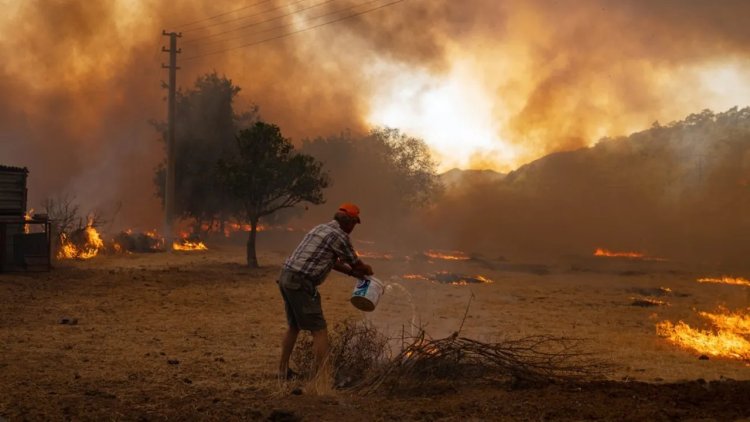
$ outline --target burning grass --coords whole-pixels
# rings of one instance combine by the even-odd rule
[[[432,250],[428,250],[423,253],[425,257],[433,259],[445,260],[452,261],[466,261],[472,258],[465,253],[460,251],[446,251]]]
[[[203,251],[208,250],[207,246],[201,241],[197,239],[184,238],[178,241],[174,241],[172,245],[173,250],[178,251]]]
[[[60,246],[57,255],[57,259],[89,259],[95,257],[100,251],[104,249],[104,243],[95,227],[93,227],[90,221],[85,227],[72,231],[69,236],[64,233],[60,235]]]
[[[723,276],[719,278],[701,278],[697,279],[698,282],[703,283],[725,284],[732,285],[739,285],[750,286],[750,281],[744,278],[738,277]]]
[[[682,321],[675,323],[668,321],[659,322],[656,326],[656,333],[680,347],[710,356],[738,359],[750,364],[750,309],[736,312],[732,312],[720,306],[716,312],[699,312],[699,316],[706,318],[714,328],[705,330],[692,327],[688,324]]]
[[[416,280],[431,281],[443,284],[449,284],[459,286],[465,286],[471,284],[492,284],[494,281],[482,275],[472,275],[474,276],[454,273],[447,271],[439,271],[428,275],[414,274],[407,274],[400,276],[406,280]]]
[[[643,253],[639,252],[630,252],[612,251],[602,248],[598,248],[594,251],[593,255],[597,257],[618,258],[624,258],[637,260],[652,261],[667,261],[663,258],[653,257],[648,256]]]
[[[145,253],[154,252],[164,252],[164,238],[158,235],[158,233],[154,230],[141,233],[135,233],[129,229],[119,233],[114,237],[113,244],[113,248],[115,252]]]
[[[424,392],[451,386],[457,383],[496,382],[518,385],[535,385],[559,382],[599,379],[611,370],[611,365],[597,358],[590,352],[585,351],[582,339],[547,336],[531,336],[488,343],[460,336],[460,330],[445,338],[430,339],[422,329],[417,336],[411,338],[389,339],[367,323],[348,321],[337,326],[332,335],[330,366],[337,387],[352,390],[361,394],[367,394],[383,391],[391,393]],[[307,337],[296,349],[292,359],[297,367],[309,374],[312,359],[312,342]],[[401,343],[400,351],[394,354],[389,346],[395,340]]]

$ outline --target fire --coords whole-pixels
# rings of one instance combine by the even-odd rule
[[[613,257],[634,259],[638,259],[652,261],[665,261],[665,258],[648,257],[644,254],[639,252],[620,252],[610,251],[606,249],[602,248],[598,248],[594,251],[593,255],[599,257]]]
[[[428,250],[423,253],[427,258],[446,260],[467,260],[472,259],[467,255],[460,251],[449,251],[445,252],[434,250]]]
[[[481,275],[467,276],[469,275],[456,274],[446,271],[439,271],[428,276],[417,274],[407,274],[400,276],[406,280],[413,280],[432,281],[444,284],[448,284],[458,286],[465,286],[471,284],[490,284],[494,281]]]
[[[104,244],[97,230],[92,225],[90,220],[86,227],[73,232],[70,236],[63,234],[61,236],[61,246],[57,255],[57,259],[89,259],[95,257],[100,250],[104,248]]]
[[[718,313],[699,312],[699,315],[709,320],[717,327],[721,330],[731,331],[746,336],[750,336],[750,309],[747,309],[745,313],[735,312],[734,313],[720,306]]]
[[[205,244],[201,241],[191,241],[187,239],[183,239],[180,241],[174,241],[172,246],[174,250],[183,251],[195,251],[206,250],[208,249]]]
[[[601,248],[597,248],[594,253],[594,256],[609,257],[625,257],[630,258],[641,259],[645,257],[644,253],[632,252],[613,252],[606,249]]]
[[[393,255],[392,254],[384,253],[380,253],[368,251],[359,251],[358,250],[357,255],[362,258],[376,259],[389,260],[393,259]]]
[[[737,285],[741,285],[750,286],[750,280],[738,277],[732,277],[724,276],[720,278],[699,278],[697,281],[701,283],[713,283],[722,284]]]
[[[744,360],[750,362],[750,342],[747,337],[750,336],[750,308],[744,312],[731,312],[721,306],[716,313],[706,312],[699,312],[700,316],[710,321],[714,325],[714,330],[703,330],[694,328],[681,320],[675,324],[669,321],[659,322],[656,326],[656,333],[677,345],[684,348],[694,350],[700,353],[712,356]]]
[[[223,233],[225,237],[230,237],[231,234],[239,231],[246,232],[251,232],[251,225],[247,223],[240,224],[235,222],[225,222],[224,225]],[[268,226],[263,224],[259,224],[256,228],[256,232],[273,231],[283,231],[292,232],[299,231],[301,230],[291,227],[287,227],[279,225],[273,226]],[[218,231],[218,229],[214,230],[212,227],[210,231]]]
[[[750,360],[750,343],[744,337],[729,331],[721,331],[713,332],[709,330],[702,330],[693,328],[680,320],[676,325],[668,321],[664,321],[657,324],[656,330],[658,335],[665,337],[670,341],[681,347],[694,350],[704,354],[719,357],[725,357],[744,360]]]
[[[28,222],[33,220],[34,209],[29,209],[24,215],[24,221]],[[24,224],[24,231],[25,235],[30,233],[30,227],[28,224]]]
[[[151,231],[135,233],[132,229],[126,229],[114,236],[113,243],[113,251],[118,253],[151,252],[160,252],[164,251],[164,246],[165,240],[157,233],[155,229]]]

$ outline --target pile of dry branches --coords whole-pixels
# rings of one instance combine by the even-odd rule
[[[442,339],[429,339],[423,330],[414,338],[388,339],[366,323],[357,323],[349,321],[336,327],[331,339],[332,351],[329,364],[337,387],[351,389],[364,394],[382,390],[390,392],[439,388],[440,385],[453,385],[457,383],[486,381],[506,383],[514,386],[523,385],[537,385],[565,381],[580,381],[599,378],[610,370],[611,366],[583,349],[583,341],[578,339],[540,335],[487,343],[462,337],[457,333]],[[311,345],[308,340],[301,345],[293,358],[298,367],[312,361]],[[394,356],[390,351],[389,340],[402,341],[401,351]]]
[[[429,339],[422,333],[396,356],[356,386],[359,391],[370,392],[383,388],[390,391],[424,387],[427,383],[433,387],[441,382],[455,383],[485,381],[501,382],[513,385],[537,385],[563,381],[578,381],[599,378],[608,371],[609,365],[582,349],[582,340],[542,335],[525,337],[518,339],[507,339],[499,342],[487,343],[459,336],[458,332],[448,337],[440,339]]]

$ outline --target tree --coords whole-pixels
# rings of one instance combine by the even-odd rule
[[[234,100],[240,91],[240,87],[233,85],[231,80],[214,72],[197,78],[192,89],[178,91],[176,101],[175,156],[175,212],[184,218],[194,218],[196,233],[204,223],[211,227],[214,221],[225,222],[228,211],[225,190],[220,189],[215,163],[221,158],[233,155],[235,146],[234,137],[237,131],[248,126],[257,116],[257,107],[253,107],[249,112],[238,114],[233,109]],[[156,195],[164,201],[166,169],[166,161],[157,167],[154,179],[157,189]],[[166,122],[154,123],[158,130],[162,131],[166,140]]]
[[[411,212],[424,209],[439,198],[443,188],[428,147],[423,140],[406,135],[398,129],[375,128],[365,135],[360,136],[347,133],[304,141],[300,150],[323,162],[336,185],[326,193],[327,198],[334,203],[353,202],[360,206],[367,222],[357,231],[371,239],[388,238],[390,233],[408,229]],[[313,208],[309,216],[315,219],[330,218],[330,209]],[[378,216],[373,219],[366,216]]]
[[[247,266],[258,268],[255,243],[259,220],[280,210],[293,207],[303,201],[313,204],[324,204],[323,190],[330,184],[328,174],[322,170],[323,164],[311,156],[295,152],[290,140],[283,137],[278,126],[259,121],[247,129],[240,131],[236,138],[238,153],[236,157],[219,160],[217,171],[224,187],[238,206],[235,216],[240,220],[249,223],[251,229],[248,236],[247,247]]]

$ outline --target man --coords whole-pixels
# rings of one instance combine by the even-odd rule
[[[324,363],[328,352],[328,342],[327,325],[322,312],[321,301],[317,288],[326,278],[332,269],[357,278],[373,274],[372,268],[360,260],[353,248],[349,236],[357,224],[361,223],[359,207],[350,203],[343,203],[330,222],[316,226],[308,233],[283,265],[279,280],[280,291],[284,301],[288,327],[283,339],[279,375],[280,379],[290,379],[298,375],[289,368],[290,357],[300,330],[309,330],[313,338],[313,351],[315,359],[315,372],[319,370]]]

